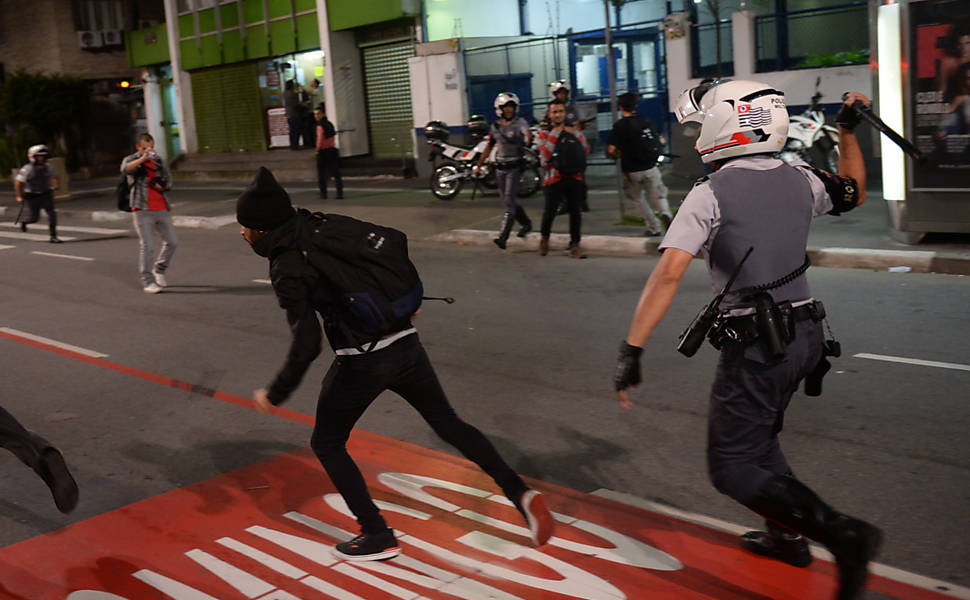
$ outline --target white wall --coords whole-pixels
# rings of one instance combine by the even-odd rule
[[[457,37],[500,36],[514,36],[520,34],[518,0],[430,0],[425,3],[427,38],[428,42]]]
[[[334,31],[329,34],[331,55],[327,57],[328,75],[332,73],[334,97],[332,101],[328,99],[328,104],[336,103],[336,118],[333,122],[337,130],[346,130],[339,134],[337,143],[343,156],[353,156],[369,153],[369,148],[362,66],[353,31]]]
[[[415,128],[422,128],[429,120],[441,120],[450,126],[463,126],[468,116],[466,87],[461,55],[456,49],[448,52],[422,56],[419,49],[419,55],[408,59],[412,107]],[[419,44],[418,47],[428,46],[431,44]]]

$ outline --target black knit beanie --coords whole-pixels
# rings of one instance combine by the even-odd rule
[[[261,231],[267,231],[277,228],[287,221],[295,212],[287,193],[278,183],[271,172],[264,167],[260,167],[259,172],[238,198],[236,208],[237,220],[242,226]]]

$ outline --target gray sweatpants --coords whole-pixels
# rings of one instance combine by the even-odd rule
[[[654,167],[643,171],[629,172],[624,172],[624,191],[627,199],[637,206],[645,220],[647,227],[655,231],[663,231],[663,226],[655,214],[661,214],[672,217],[667,198],[668,189],[663,182],[659,167]],[[642,198],[645,191],[646,201]]]
[[[154,282],[153,270],[163,274],[167,270],[178,243],[178,238],[169,212],[165,210],[138,210],[133,212],[133,223],[139,237],[140,249],[139,267],[143,286],[147,286]],[[155,252],[155,230],[162,239],[162,247],[156,259]]]

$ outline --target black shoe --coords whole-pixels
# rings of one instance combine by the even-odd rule
[[[368,561],[389,559],[401,553],[393,530],[387,529],[379,533],[362,533],[350,541],[337,544],[332,551],[334,555],[344,560],[357,561]]]
[[[340,200],[344,199],[344,197],[342,193],[338,193],[336,196],[337,201],[338,200]]]
[[[794,538],[787,534],[777,534],[773,532],[757,531],[750,531],[740,536],[741,545],[744,549],[757,554],[774,558],[797,567],[806,567],[812,563],[813,559],[807,542],[805,538],[796,534]]]
[[[63,243],[60,239],[55,236],[52,236],[49,241],[51,243]]]
[[[864,589],[868,573],[868,564],[878,553],[882,540],[882,534],[879,529],[863,521],[841,514],[834,522],[830,522],[829,540],[827,546],[834,556],[839,570],[839,591],[836,600],[852,600],[857,598]]]
[[[20,228],[21,232],[25,232],[27,231],[27,227],[26,223],[21,222],[20,224]]]
[[[661,214],[660,213],[659,218],[664,228],[664,229],[668,229],[672,221],[671,217],[665,214]]]
[[[505,250],[507,246],[507,240],[505,239],[500,238],[496,238],[492,240],[500,249]]]
[[[63,513],[69,513],[76,507],[79,495],[77,485],[69,471],[61,453],[53,447],[43,450],[37,472],[50,489],[58,510]]]
[[[525,238],[528,234],[528,233],[532,231],[532,223],[528,222],[519,229],[517,236],[521,238]]]

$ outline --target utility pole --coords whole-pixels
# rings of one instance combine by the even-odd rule
[[[603,0],[605,15],[605,39],[606,45],[610,103],[611,111],[611,127],[615,124],[617,115],[616,78],[612,39],[611,23],[610,16],[610,0]],[[619,219],[622,221],[624,215],[622,174],[619,162],[617,162],[615,167],[618,196]]]

